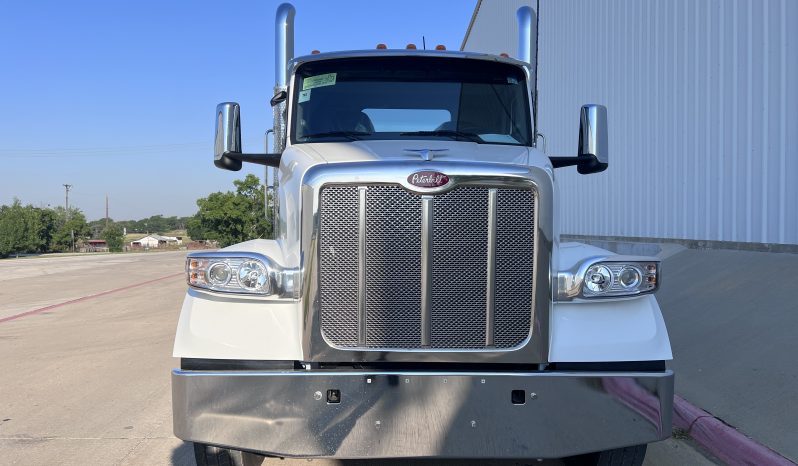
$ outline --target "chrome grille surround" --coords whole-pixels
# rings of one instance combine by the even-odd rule
[[[309,361],[336,362],[400,361],[542,363],[548,360],[548,324],[551,299],[550,260],[552,241],[552,180],[549,172],[536,167],[465,162],[367,161],[315,166],[308,170],[303,180],[302,197],[302,245],[303,301],[305,327],[303,349]],[[357,346],[341,346],[323,327],[329,298],[323,300],[320,270],[329,257],[324,257],[323,238],[322,191],[334,187],[366,187],[380,194],[375,197],[366,195],[361,208],[373,202],[397,203],[391,196],[403,192],[411,199],[429,199],[429,204],[414,202],[412,209],[423,209],[445,194],[463,195],[477,191],[494,192],[495,199],[517,192],[530,192],[534,208],[527,221],[534,231],[528,243],[519,245],[521,251],[531,249],[534,241],[534,261],[527,264],[535,273],[528,278],[532,292],[526,291],[528,306],[520,315],[508,314],[508,303],[527,305],[515,297],[504,300],[497,282],[493,318],[510,319],[506,324],[498,323],[492,333],[495,341],[487,346],[484,303],[478,318],[471,319],[466,332],[454,331],[460,347],[445,339],[447,322],[435,323],[435,306],[426,331],[437,336],[426,345],[418,344],[426,330],[402,324],[407,315],[418,316],[418,306],[403,306],[404,312],[393,312],[395,307],[384,306],[391,298],[424,299],[424,287],[393,285],[364,292],[366,323]],[[369,242],[366,234],[364,249],[372,256],[369,267],[382,266],[383,274],[368,272],[369,279],[385,284],[398,276],[385,266],[408,247],[399,242],[417,244],[418,224],[399,231],[385,231],[384,226],[396,221],[387,211],[364,221],[364,231],[380,229],[382,235],[398,234],[407,235],[396,241]],[[450,177],[450,184],[435,188],[419,188],[404,182],[411,173],[424,170],[437,170]],[[499,281],[517,266],[509,263],[504,267],[496,265],[495,276]],[[389,329],[369,329],[369,313],[372,323],[391,323]],[[438,300],[436,286],[428,286],[429,301]],[[415,254],[401,255],[414,268]],[[494,233],[495,244],[506,242],[499,231]],[[512,319],[520,319],[522,341],[518,344],[518,322]],[[486,282],[482,281],[479,297],[485,296]],[[415,282],[414,272],[408,274],[406,284]],[[476,233],[485,236],[484,222]],[[506,228],[506,223],[497,222],[499,228]],[[438,228],[438,235],[445,231],[441,224]],[[504,289],[516,289],[509,282]],[[474,218],[473,205],[468,214]],[[461,262],[456,270],[463,269]],[[496,251],[497,260],[502,255]]]

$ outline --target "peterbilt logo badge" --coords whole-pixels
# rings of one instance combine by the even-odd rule
[[[442,173],[434,171],[421,171],[409,175],[407,179],[409,183],[415,186],[427,188],[438,187],[446,185],[449,181],[449,177]]]

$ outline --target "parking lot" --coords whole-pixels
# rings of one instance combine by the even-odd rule
[[[171,356],[173,336],[186,283],[182,274],[185,252],[142,253],[138,254],[33,258],[0,261],[0,276],[4,276],[0,294],[0,464],[39,465],[140,465],[193,464],[193,449],[172,435],[171,416],[170,369],[179,364]],[[650,446],[646,465],[714,464],[687,439],[673,439]],[[280,464],[306,464],[305,460],[274,461]],[[331,465],[338,462],[318,460],[311,464]],[[490,464],[483,462],[446,462],[450,464]],[[530,464],[560,464],[555,460]],[[419,464],[442,464],[434,461],[424,461]],[[503,462],[499,464],[528,464],[523,462]]]

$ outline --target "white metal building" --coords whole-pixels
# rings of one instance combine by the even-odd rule
[[[574,168],[557,169],[561,198],[559,214],[563,233],[596,236],[666,238],[798,245],[798,144],[788,138],[798,136],[798,6],[796,0],[539,0],[480,0],[463,42],[462,50],[517,54],[516,8],[527,4],[539,11],[539,131],[546,136],[549,155],[576,155],[579,108],[583,103],[600,103],[609,107],[610,169],[599,175],[579,176]]]
[[[143,247],[148,248],[156,248],[169,245],[178,245],[182,244],[182,238],[165,236],[155,234],[151,234],[139,239],[135,240],[130,243],[131,247],[135,248],[139,248]]]

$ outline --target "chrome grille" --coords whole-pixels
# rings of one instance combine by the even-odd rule
[[[506,349],[522,346],[530,332],[532,311],[535,199],[532,189],[508,188],[464,185],[443,194],[423,196],[395,185],[348,186],[332,185],[321,189],[319,211],[319,301],[321,332],[330,345],[341,348],[396,349]],[[425,235],[430,241],[429,272],[423,273],[425,257],[422,247]],[[424,205],[431,205],[432,214],[427,226],[422,218]],[[430,294],[426,302],[423,294],[425,273],[429,275]],[[487,293],[491,279],[495,282],[492,293]],[[496,203],[492,211],[489,201],[492,195]],[[489,234],[491,221],[496,228]]]

